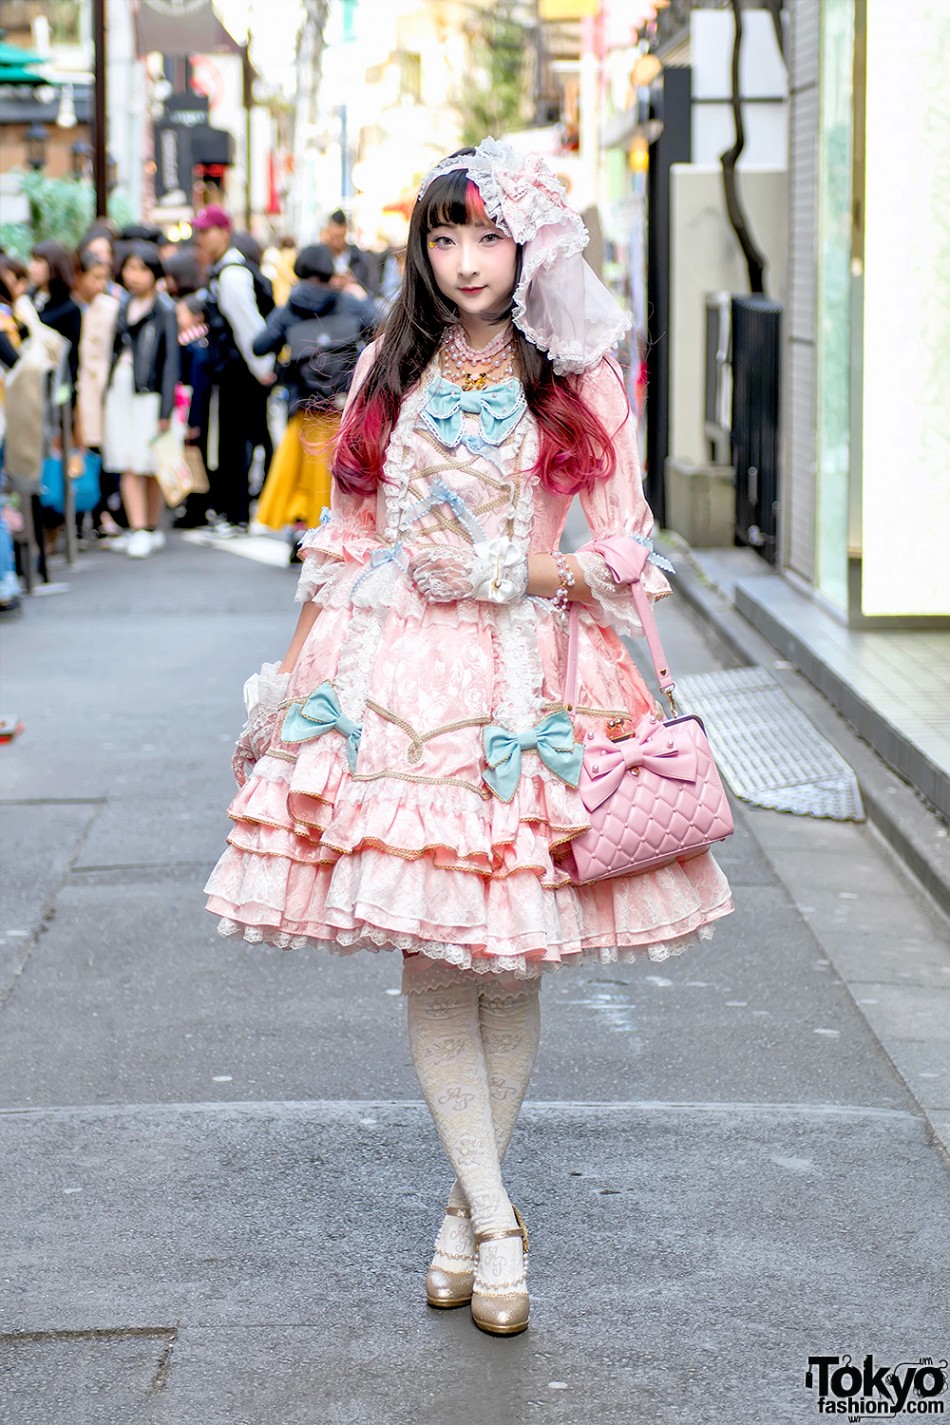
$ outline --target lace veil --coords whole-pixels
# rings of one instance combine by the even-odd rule
[[[420,198],[435,178],[454,171],[464,171],[479,190],[488,213],[499,228],[523,247],[522,273],[513,297],[513,321],[529,341],[550,356],[558,373],[583,371],[593,366],[629,330],[630,320],[581,256],[590,237],[579,214],[567,205],[562,187],[546,163],[538,155],[522,155],[511,147],[490,137],[480,142],[474,153],[445,159],[431,169],[420,186]]]

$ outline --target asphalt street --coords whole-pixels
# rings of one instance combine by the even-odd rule
[[[1,750],[3,879],[0,906],[0,1421],[25,1425],[497,1425],[528,1419],[560,1425],[763,1425],[820,1420],[818,1390],[805,1385],[810,1356],[845,1356],[883,1366],[947,1357],[950,1343],[950,1012],[950,933],[870,828],[737,808],[737,834],[721,852],[738,907],[708,944],[661,964],[563,971],[544,985],[541,1055],[505,1172],[531,1234],[532,1327],[508,1341],[480,1334],[466,1313],[428,1310],[421,1283],[451,1176],[418,1091],[406,1046],[398,960],[386,952],[342,958],[270,951],[221,939],[203,907],[202,884],[223,843],[243,679],[286,646],[294,620],[292,571],[171,536],[167,550],[142,563],[99,550],[83,553],[63,595],[29,600],[21,618],[3,624],[2,708],[25,722],[24,734]],[[669,599],[659,620],[674,671],[705,672],[730,662],[688,610]]]

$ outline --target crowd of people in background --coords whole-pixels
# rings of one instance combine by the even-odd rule
[[[197,214],[190,239],[171,243],[159,228],[139,224],[119,231],[106,221],[94,223],[73,252],[55,239],[36,244],[27,264],[0,250],[0,465],[4,479],[0,542],[0,611],[17,606],[25,548],[13,539],[29,521],[40,578],[48,579],[46,558],[63,546],[65,501],[46,488],[58,464],[59,488],[82,473],[95,477],[95,493],[75,513],[81,547],[96,541],[135,560],[164,548],[167,527],[202,528],[217,540],[247,533],[253,510],[260,526],[287,534],[291,563],[303,532],[317,523],[330,494],[330,459],[344,401],[358,356],[385,316],[401,283],[403,253],[369,254],[350,241],[345,212],[332,211],[318,241],[300,249],[287,237],[263,249],[250,234],[237,231],[223,206],[210,205]],[[163,473],[171,435],[178,439],[192,478],[185,498],[171,500]]]

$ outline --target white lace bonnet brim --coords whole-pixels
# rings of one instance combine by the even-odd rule
[[[558,373],[579,373],[596,365],[630,328],[630,320],[581,255],[590,238],[581,216],[566,204],[563,188],[545,162],[537,155],[522,155],[513,148],[490,137],[480,142],[473,154],[445,159],[428,172],[420,188],[420,198],[436,176],[463,170],[478,188],[492,222],[522,247],[522,273],[513,295],[512,320],[525,337],[551,358]]]

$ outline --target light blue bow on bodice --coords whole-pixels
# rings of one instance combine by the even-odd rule
[[[574,739],[573,725],[565,711],[549,715],[526,732],[515,734],[493,723],[483,730],[483,742],[487,766],[482,773],[483,779],[502,801],[511,802],[521,776],[522,751],[536,749],[543,763],[563,781],[574,788],[578,786],[584,750]]]
[[[475,543],[485,540],[487,536],[481,525],[472,513],[465,499],[457,492],[448,487],[442,477],[436,477],[431,483],[427,495],[408,507],[403,513],[402,522],[406,527],[420,519],[438,504],[447,504],[458,521],[469,534]]]
[[[478,414],[481,439],[491,446],[499,446],[514,429],[527,406],[521,383],[513,378],[480,390],[466,390],[440,376],[431,381],[426,392],[427,400],[420,414],[424,423],[446,448],[453,449],[462,441],[463,413]]]
[[[351,598],[363,582],[379,569],[389,563],[394,563],[404,572],[408,571],[409,557],[400,541],[393,545],[374,550],[371,555],[368,564],[353,584],[351,590]]]
[[[331,684],[325,681],[310,695],[302,706],[295,703],[287,710],[282,726],[280,736],[284,742],[295,743],[307,741],[334,730],[340,732],[346,739],[346,753],[351,772],[355,771],[362,726],[355,723],[343,714],[338,698]]]

